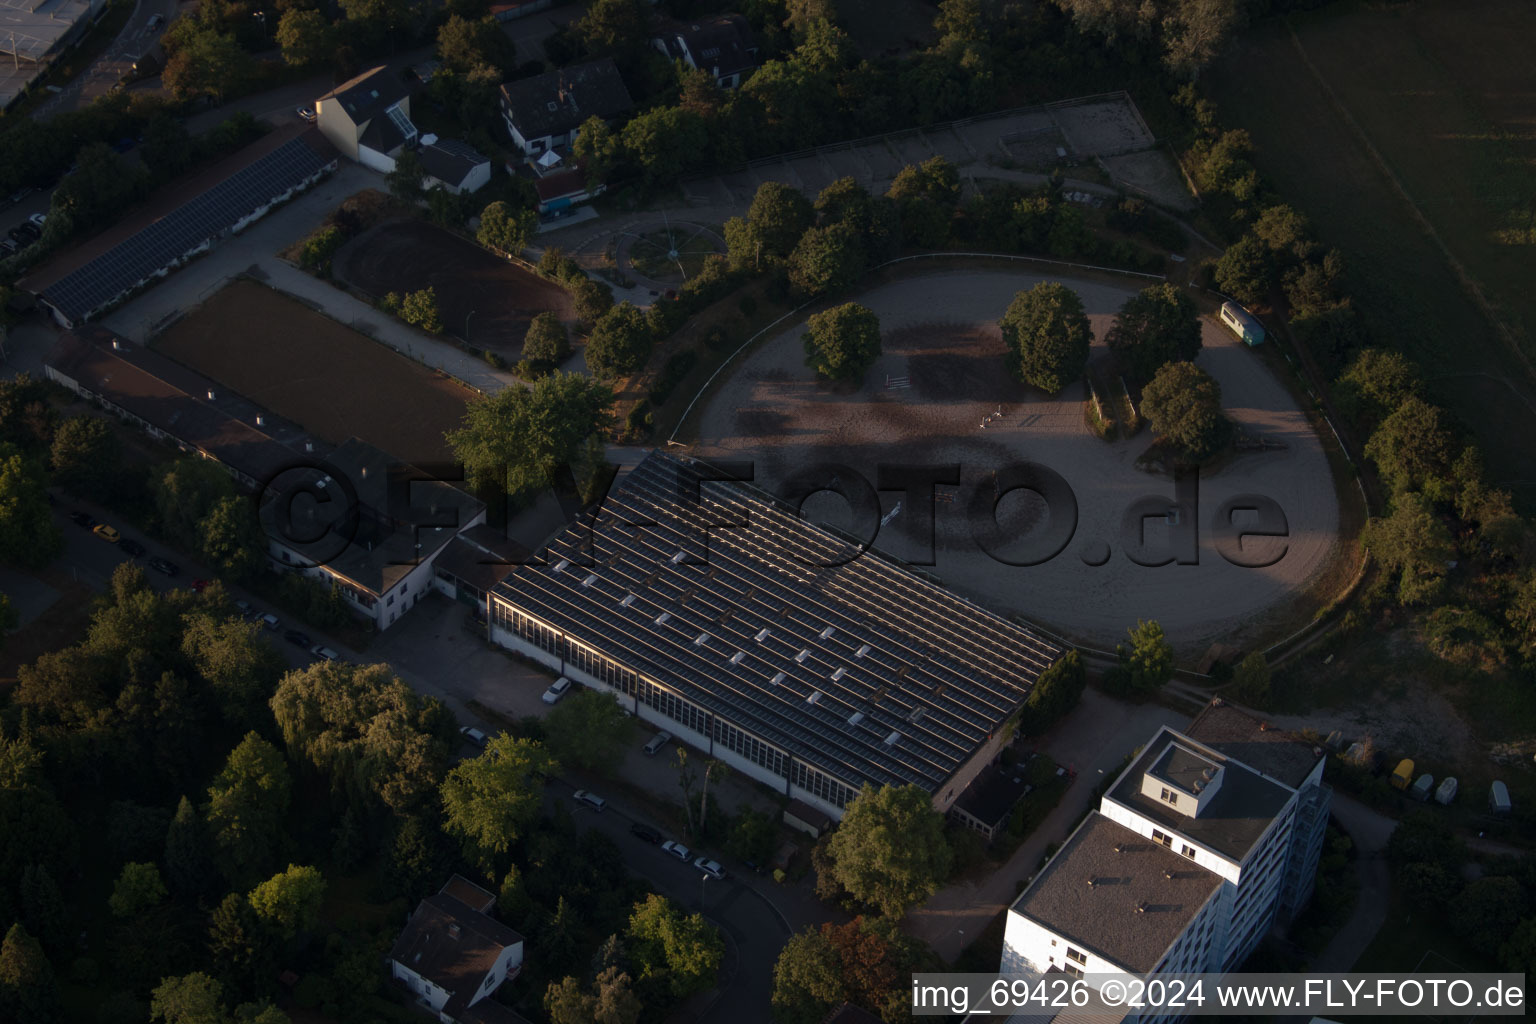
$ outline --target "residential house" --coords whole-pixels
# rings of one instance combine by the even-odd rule
[[[500,87],[502,116],[512,140],[527,157],[535,158],[552,149],[571,144],[584,121],[595,115],[607,122],[632,109],[633,102],[613,59],[602,59],[561,69],[513,82],[505,83]]]
[[[738,14],[722,14],[686,22],[666,24],[651,44],[664,55],[674,60],[681,60],[691,68],[708,70],[722,89],[738,87],[757,66],[757,45],[745,18]]]
[[[502,1024],[520,1019],[488,998],[502,984],[519,974],[524,958],[524,937],[490,916],[496,899],[490,892],[455,874],[438,894],[422,899],[389,953],[392,978],[413,994],[419,1005],[435,1014],[444,1024]]]
[[[382,173],[393,171],[397,157],[404,149],[415,145],[419,134],[410,117],[410,95],[405,83],[394,71],[385,66],[378,66],[364,72],[320,97],[316,102],[317,123],[321,131],[343,155]]]
[[[429,189],[439,185],[452,194],[473,193],[490,181],[491,167],[489,159],[465,142],[428,134],[422,138],[418,156],[425,174],[424,185]]]

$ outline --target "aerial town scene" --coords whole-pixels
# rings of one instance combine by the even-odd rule
[[[1536,2],[1509,0],[0,0],[0,1024],[893,1024],[923,1020],[1083,1023],[1521,1017],[1536,949]]]

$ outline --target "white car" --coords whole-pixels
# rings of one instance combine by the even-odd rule
[[[602,812],[606,805],[605,799],[590,791],[577,789],[573,795],[574,800],[598,812]]]
[[[684,845],[675,841],[669,840],[662,844],[662,851],[671,855],[686,863],[691,859],[691,851]]]
[[[545,704],[555,705],[564,697],[571,687],[571,681],[566,677],[562,676],[543,693],[541,698]]]
[[[713,860],[700,856],[693,861],[693,866],[710,877],[718,880],[725,878],[726,872],[718,861]]]
[[[483,748],[485,746],[487,739],[486,735],[480,730],[467,726],[463,726],[459,728],[460,734],[468,741],[475,746]]]
[[[325,661],[335,661],[339,660],[340,656],[336,651],[326,646],[319,644],[315,644],[310,649],[310,653],[316,658]]]
[[[29,222],[36,226],[37,228],[42,229],[45,225],[47,219],[45,214],[35,213],[28,217]]]

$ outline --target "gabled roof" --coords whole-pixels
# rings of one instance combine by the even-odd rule
[[[604,59],[556,70],[501,86],[503,104],[522,135],[533,138],[564,133],[579,127],[588,117],[597,116],[607,121],[632,108],[633,102],[613,60]]]
[[[423,142],[418,151],[418,157],[425,172],[435,179],[457,186],[461,185],[473,170],[488,163],[488,158],[467,143],[458,140],[433,137],[432,143]]]
[[[685,22],[674,22],[664,27],[660,37],[666,46],[669,56],[682,58],[684,46],[699,68],[710,71],[718,77],[724,77],[757,67],[756,43],[746,19],[738,14],[724,14]]]
[[[474,997],[505,948],[524,942],[520,934],[484,913],[477,911],[450,895],[440,893],[422,900],[390,951],[390,959],[450,993],[446,1010],[456,1003],[462,1008]]]
[[[377,66],[360,74],[320,97],[320,101],[335,101],[343,108],[355,124],[362,124],[390,106],[409,95],[406,85],[395,72],[386,66]]]
[[[405,136],[393,119],[389,117],[373,117],[358,139],[359,144],[381,154],[390,155],[402,147],[406,141]]]

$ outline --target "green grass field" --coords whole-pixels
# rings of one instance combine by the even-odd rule
[[[1536,6],[1516,0],[1488,0],[1471,13],[1455,0],[1427,0],[1413,5],[1336,4],[1310,15],[1256,29],[1219,65],[1212,79],[1222,121],[1252,133],[1261,169],[1285,198],[1309,216],[1319,234],[1349,256],[1350,284],[1374,337],[1398,346],[1423,366],[1436,399],[1454,411],[1483,448],[1492,477],[1513,491],[1526,511],[1536,508],[1536,447],[1526,442],[1536,425],[1536,170],[1536,65],[1529,58],[1529,41],[1536,36]]]

